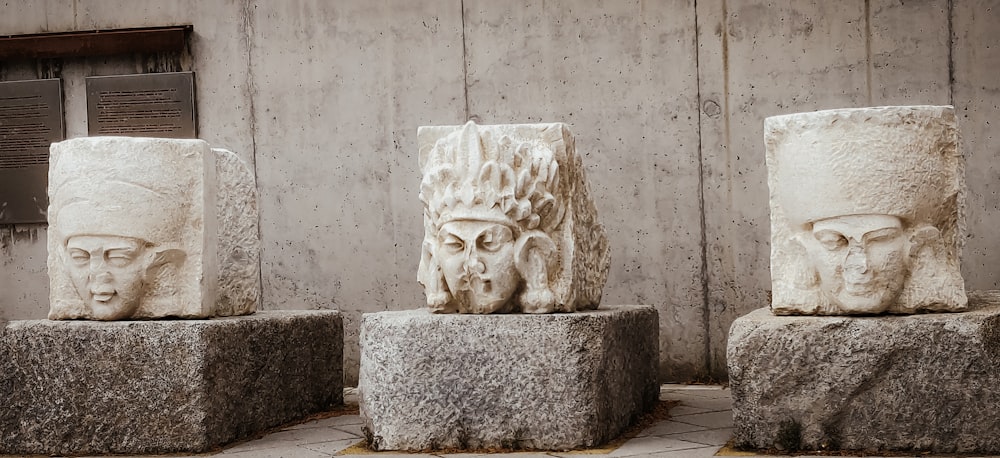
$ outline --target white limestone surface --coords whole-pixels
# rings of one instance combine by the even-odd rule
[[[963,210],[965,193],[964,168],[954,110],[948,106],[903,106],[831,110],[770,117],[764,122],[771,218],[772,311],[776,314],[808,314],[831,315],[960,311],[968,306],[960,269],[961,251],[965,229]]]
[[[463,126],[420,127],[418,134],[420,168],[423,175],[419,196],[424,206],[424,234],[417,280],[424,286],[429,309],[439,313],[551,313],[593,309],[598,307],[610,265],[610,251],[605,230],[597,220],[595,207],[589,191],[582,162],[568,128],[562,123],[478,126],[472,121]]]
[[[212,149],[202,140],[113,137],[85,137],[54,143],[51,148],[49,186],[48,270],[50,282],[50,319],[82,319],[109,320],[172,317],[197,318],[254,313],[260,297],[259,244],[255,187],[251,172],[229,151]]]

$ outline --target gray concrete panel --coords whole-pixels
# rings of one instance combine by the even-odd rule
[[[252,10],[251,65],[254,88],[254,117],[261,218],[264,309],[330,308],[345,312],[345,370],[348,384],[356,382],[358,361],[357,330],[360,313],[423,307],[424,298],[416,277],[422,231],[416,136],[418,125],[462,123],[464,119],[460,1],[428,0],[402,2],[258,2]]]
[[[866,105],[866,71],[865,12],[863,0],[840,2],[785,2],[775,6],[762,1],[732,2],[721,0],[699,5],[700,46],[699,62],[703,113],[701,125],[708,271],[708,332],[711,340],[710,369],[715,376],[724,377],[726,340],[732,320],[770,302],[770,241],[768,195],[763,143],[763,121],[767,116],[831,108]]]
[[[1000,171],[1000,76],[1000,4],[991,0],[971,0],[953,3],[952,30],[953,85],[954,103],[963,141],[962,147],[967,163],[966,173],[969,190],[967,201],[968,232],[962,267],[967,289],[995,289],[1000,287],[1000,236],[996,226],[1000,220],[1000,183],[997,176]]]
[[[165,2],[156,0],[82,0],[75,3],[78,30],[92,30],[189,24],[193,26],[190,55],[185,55],[181,65],[185,71],[195,71],[195,86],[198,115],[198,137],[209,142],[212,146],[232,151],[253,166],[254,158],[252,107],[252,91],[247,38],[250,10],[249,2],[236,0],[220,0],[210,1],[186,0]],[[125,57],[117,57],[110,59],[98,59],[86,63],[84,76],[138,73],[159,64],[154,57],[141,60]],[[116,69],[108,68],[108,61],[122,60],[122,66]],[[84,100],[83,94],[75,100]],[[85,129],[78,135],[86,135]]]
[[[606,304],[640,303],[655,305],[660,315],[661,376],[666,380],[687,380],[704,375],[705,348],[698,157],[697,76],[695,54],[694,4],[690,1],[630,2],[529,1],[513,2],[465,0],[469,116],[485,124],[525,122],[568,122],[586,167],[600,221],[606,226],[611,244],[611,270],[601,303]]]
[[[868,105],[951,105],[949,78],[949,6],[952,2],[945,0],[935,0],[919,2],[900,2],[893,0],[875,0],[869,2],[870,34],[871,101]]]

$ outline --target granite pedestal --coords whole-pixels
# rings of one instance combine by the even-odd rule
[[[360,330],[361,358],[359,380],[359,400],[366,438],[374,450],[429,450],[450,448],[471,450],[493,448],[561,450],[593,446],[613,439],[658,401],[658,316],[652,306],[603,306],[598,310],[564,314],[522,315],[431,314],[427,309],[364,314]]]
[[[241,317],[194,320],[121,321],[11,321],[0,329],[0,454],[143,454],[204,451],[315,412],[326,410],[343,403],[342,372],[343,331],[341,314],[334,311],[269,311]]]
[[[969,292],[969,312],[869,317],[774,316],[766,309],[760,309],[734,321],[730,333],[727,355],[733,401],[736,446],[743,448],[922,451],[938,453],[1000,453],[1000,291]]]

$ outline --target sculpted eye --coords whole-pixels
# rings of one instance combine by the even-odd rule
[[[864,234],[864,239],[866,243],[876,243],[892,241],[903,232],[899,229],[895,228],[886,228]]]
[[[848,245],[848,241],[843,235],[833,231],[821,231],[814,234],[817,241],[826,249],[830,251],[834,251],[845,247]]]
[[[464,249],[464,242],[459,238],[452,235],[448,235],[445,239],[442,244],[443,248],[449,252],[454,253],[461,253]]]
[[[491,252],[499,250],[512,240],[512,235],[509,229],[501,226],[491,230],[485,231],[480,237],[478,243],[479,248]]]
[[[134,259],[134,254],[125,250],[114,250],[107,252],[106,256],[108,264],[115,267],[127,267]]]
[[[72,262],[78,265],[85,265],[89,262],[90,258],[90,254],[84,250],[76,249],[71,249],[69,254]]]

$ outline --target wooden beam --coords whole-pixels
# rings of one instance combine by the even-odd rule
[[[183,50],[186,44],[186,36],[192,29],[192,25],[162,27],[70,32],[4,36],[0,36],[0,60],[76,57],[102,56],[120,54],[166,52]]]

